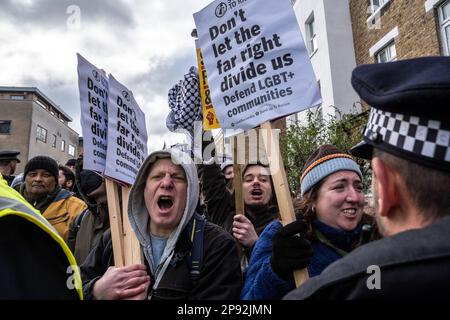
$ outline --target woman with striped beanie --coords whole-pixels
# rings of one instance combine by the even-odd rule
[[[330,264],[344,256],[361,243],[363,226],[362,219],[365,202],[362,186],[362,176],[359,166],[350,155],[342,152],[332,145],[324,145],[317,149],[309,158],[303,168],[301,178],[301,199],[296,209],[299,213],[296,221],[283,227],[280,221],[274,221],[266,227],[256,244],[250,260],[244,287],[240,297],[244,299],[281,299],[286,293],[295,288],[293,270],[307,268],[310,278],[318,275]]]

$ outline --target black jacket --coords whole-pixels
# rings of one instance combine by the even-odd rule
[[[70,263],[61,248],[53,238],[34,224],[19,216],[7,216],[0,219],[0,246],[1,250],[0,261],[0,300],[6,299],[71,300],[79,300],[76,290],[68,288],[70,273],[68,273]]]
[[[235,211],[234,204],[234,197],[229,192],[226,187],[226,181],[224,176],[220,169],[219,165],[215,164],[208,165],[200,164],[198,167],[198,174],[202,189],[201,189],[206,207],[206,213],[208,220],[222,227],[227,231],[231,232],[233,220],[233,216]]]
[[[324,270],[322,274],[309,280],[304,284],[287,295],[283,299],[383,299],[387,300],[402,299],[449,299],[450,275],[450,216],[442,219],[425,228],[406,231],[390,237],[375,241],[360,247]],[[379,267],[379,280],[380,289],[374,288],[377,283],[375,277],[377,273],[376,268]]]
[[[187,229],[182,233],[176,246],[174,255],[157,289],[149,292],[149,298],[169,300],[179,299],[200,300],[220,300],[239,299],[240,291],[242,287],[242,278],[236,244],[232,237],[219,227],[211,223],[207,222],[205,226],[203,248],[204,248],[203,265],[199,279],[195,283],[191,280],[187,258],[192,246]],[[81,267],[81,274],[83,282],[83,288],[85,299],[93,299],[92,292],[93,285],[106,271],[108,267],[114,265],[111,236],[109,231],[104,234],[100,243],[89,255]],[[153,284],[154,279],[151,274]]]

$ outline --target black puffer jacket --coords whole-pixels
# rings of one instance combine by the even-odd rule
[[[173,300],[178,299],[201,300],[222,300],[239,299],[240,292],[242,287],[242,278],[239,259],[235,242],[231,236],[214,224],[206,222],[204,232],[203,253],[203,265],[199,279],[195,281],[191,280],[189,265],[187,258],[192,246],[186,227],[177,243],[173,257],[157,289],[149,293],[149,299],[156,299]],[[93,299],[92,293],[93,285],[106,271],[108,267],[114,264],[111,235],[109,231],[104,234],[100,243],[90,254],[81,267],[81,272],[85,299]],[[155,278],[151,275],[153,283]]]

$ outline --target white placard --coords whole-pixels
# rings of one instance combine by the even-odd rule
[[[78,80],[80,96],[81,116],[81,123],[83,139],[83,168],[103,173],[105,169],[106,162],[107,146],[108,106],[108,80],[103,71],[94,66],[79,54],[77,54],[78,60]]]
[[[130,184],[133,184],[138,171],[147,156],[147,133],[145,119],[145,114],[142,112],[134,98],[132,92],[120,83],[111,75],[109,77],[109,99],[108,128],[108,148],[105,175],[117,180]]]
[[[208,76],[213,104],[222,129],[250,129],[264,122],[304,110],[320,104],[321,99],[318,85],[290,0],[216,0],[199,12],[193,15]]]

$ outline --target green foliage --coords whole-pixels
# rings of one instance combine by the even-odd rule
[[[362,140],[362,129],[367,121],[368,112],[364,112],[357,115],[351,114],[338,115],[327,120],[322,117],[322,111],[319,107],[316,111],[307,111],[306,121],[293,124],[287,127],[286,132],[281,142],[282,153],[286,163],[286,171],[291,189],[299,192],[301,171],[309,156],[320,146],[326,144],[332,144],[344,152],[349,152],[350,148]],[[370,167],[368,162],[361,159],[356,159],[361,168],[364,178],[364,189],[366,192],[370,189],[371,177]]]

